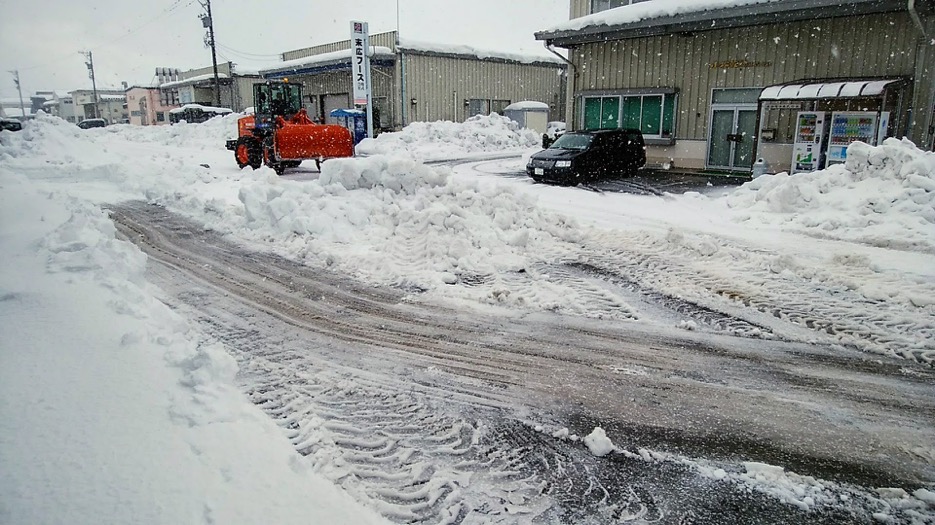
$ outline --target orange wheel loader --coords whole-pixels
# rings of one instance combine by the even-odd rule
[[[305,160],[314,160],[319,170],[321,161],[333,158],[353,157],[354,153],[353,139],[349,130],[342,126],[317,124],[311,121],[302,105],[302,86],[283,80],[254,85],[254,114],[238,119],[238,139],[226,141],[226,148],[234,152],[235,159],[242,170],[247,165],[257,170],[263,163],[276,171],[281,176],[287,168],[297,167]]]

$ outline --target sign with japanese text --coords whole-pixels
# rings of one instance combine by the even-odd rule
[[[369,41],[369,30],[367,22],[351,21],[351,72],[353,88],[354,105],[367,105],[370,93],[370,65],[368,53],[370,48]]]

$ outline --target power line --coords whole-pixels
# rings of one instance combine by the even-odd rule
[[[278,60],[281,59],[282,54],[266,54],[252,53],[238,50],[230,47],[219,42],[217,42],[217,46],[223,49],[232,54],[238,55],[247,58],[274,58]]]

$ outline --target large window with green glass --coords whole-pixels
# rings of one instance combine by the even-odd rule
[[[608,97],[589,97],[585,98],[584,112],[585,114],[585,129],[615,129],[619,127],[620,109],[620,98],[615,96]]]
[[[676,101],[676,93],[652,93],[642,94],[584,97],[584,129],[601,129],[624,128],[640,129],[644,136],[650,138],[670,138],[674,136]]]

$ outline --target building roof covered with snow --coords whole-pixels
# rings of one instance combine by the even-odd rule
[[[615,38],[644,36],[787,22],[797,20],[804,20],[889,12],[906,8],[906,1],[899,0],[648,0],[585,15],[548,28],[535,34],[537,39],[545,40],[560,46]]]

